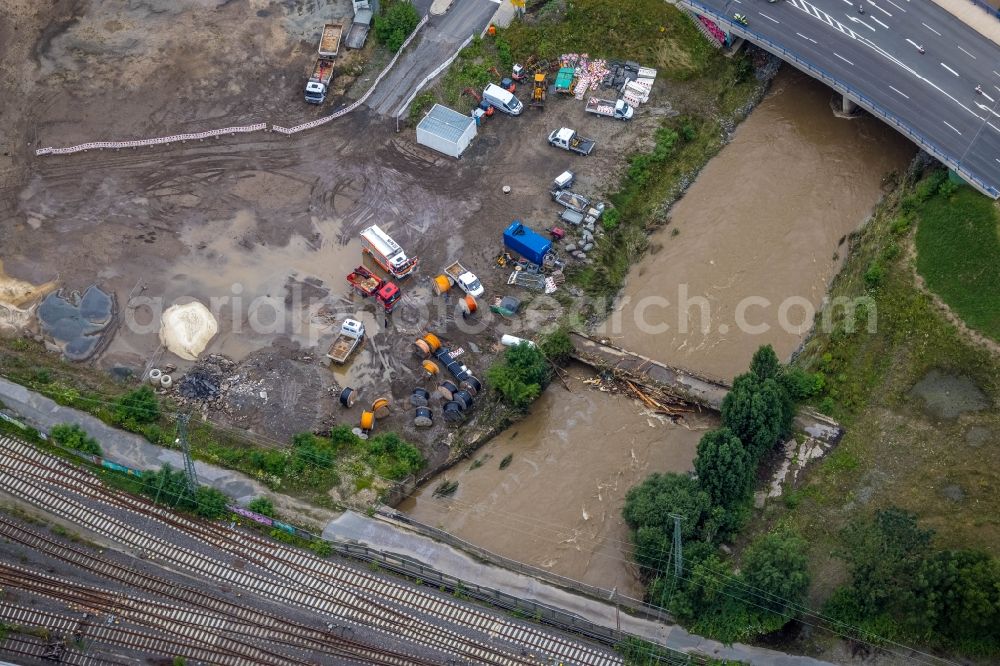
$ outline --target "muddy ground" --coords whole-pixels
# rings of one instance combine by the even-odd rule
[[[552,100],[544,113],[529,108],[521,118],[490,118],[462,160],[452,160],[416,145],[414,131],[361,110],[348,117],[294,137],[261,133],[177,146],[36,159],[33,148],[111,138],[137,138],[258,121],[300,121],[326,112],[347,100],[338,97],[320,109],[303,104],[300,91],[312,58],[318,25],[350,10],[338,4],[327,13],[316,3],[143,3],[61,2],[41,8],[22,1],[6,5],[2,33],[5,97],[16,101],[3,107],[4,149],[0,259],[8,276],[38,285],[53,281],[70,291],[96,284],[115,294],[120,310],[112,339],[92,364],[103,370],[173,363],[181,374],[190,364],[159,351],[157,314],[173,303],[199,299],[217,312],[221,331],[206,351],[252,361],[257,398],[243,400],[243,412],[222,419],[280,444],[293,433],[358,419],[361,403],[348,413],[334,406],[336,390],[345,384],[363,389],[363,402],[387,394],[400,407],[383,427],[407,431],[436,464],[448,454],[443,426],[421,434],[406,428],[408,412],[401,407],[421,378],[409,348],[414,336],[429,328],[466,351],[462,361],[482,377],[505,329],[485,319],[463,333],[452,301],[434,298],[428,285],[446,261],[460,259],[484,280],[488,298],[510,292],[506,285],[507,271],[494,267],[503,229],[516,217],[541,230],[555,222],[558,210],[546,194],[552,178],[568,166],[579,172],[579,191],[595,195],[613,186],[623,157],[641,146],[668,111],[672,88],[660,81],[653,100],[630,125],[587,115],[578,100]],[[404,299],[387,332],[373,306],[351,299],[343,276],[361,261],[358,232],[376,222],[422,262],[420,272],[404,284]],[[321,359],[344,314],[360,315],[373,335],[349,367],[330,371]],[[565,124],[599,140],[595,155],[583,159],[545,145],[545,134]],[[558,317],[559,305],[517,320],[533,329]]]

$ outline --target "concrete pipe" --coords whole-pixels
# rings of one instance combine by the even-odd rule
[[[380,419],[388,416],[390,412],[390,401],[386,398],[382,397],[377,399],[373,402],[371,410],[376,418]]]
[[[160,387],[164,389],[169,389],[172,385],[172,377],[167,374],[162,374],[160,378]]]
[[[414,407],[426,407],[429,401],[430,395],[426,389],[418,387],[414,389],[410,397],[410,404]]]
[[[339,401],[342,406],[346,408],[351,408],[355,403],[358,393],[353,387],[346,387],[340,392]]]
[[[450,280],[446,275],[442,274],[435,277],[433,281],[433,288],[436,295],[440,296],[450,291],[452,285]]]
[[[160,383],[160,380],[163,374],[161,370],[157,368],[154,368],[149,371],[148,380],[151,385],[159,387]]]

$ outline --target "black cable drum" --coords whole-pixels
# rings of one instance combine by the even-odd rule
[[[339,400],[342,406],[349,408],[353,406],[357,396],[357,393],[355,389],[351,387],[346,387],[340,392]]]

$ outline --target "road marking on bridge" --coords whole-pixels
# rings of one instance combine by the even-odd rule
[[[871,0],[868,0],[868,3],[880,11],[881,11],[885,14],[890,17],[892,17],[892,14],[887,11]]]
[[[974,59],[977,59],[977,57],[960,46],[957,48],[967,55]]]
[[[903,97],[910,100],[909,96],[890,85],[889,88],[891,89]]]
[[[1000,91],[1000,87],[999,87],[995,85],[993,86],[999,93]]]
[[[977,106],[987,111],[996,117],[1000,118],[1000,114],[989,107],[988,106],[977,103]]]
[[[758,14],[759,14],[765,18],[777,24],[781,23],[777,20],[767,15],[762,12],[758,12]]]
[[[854,63],[835,52],[833,54],[840,59],[852,66],[854,65]]]
[[[886,0],[887,3],[895,7],[899,10],[904,13],[906,13],[906,10],[902,7],[891,0]]]
[[[943,123],[961,136],[962,133],[952,125],[946,121],[942,121]]]
[[[920,48],[918,44],[911,39],[910,38],[906,38],[906,41],[916,48]]]
[[[992,124],[993,123],[989,121],[988,120],[986,124],[988,125],[995,130],[995,131],[1000,132],[1000,127],[998,127]]]
[[[872,15],[872,20],[877,23],[883,27],[889,30],[889,26],[884,23],[877,18],[873,16]]]
[[[922,25],[936,34],[936,35],[941,36],[941,33],[940,33],[933,28],[927,24],[922,22]]]
[[[797,32],[796,31],[796,35],[801,37],[815,44],[819,44],[816,40],[806,36],[801,33]]]
[[[961,76],[954,70],[945,64],[946,63],[940,62],[941,66],[950,72],[957,77]]]
[[[875,28],[869,25],[863,21],[847,14],[844,15],[850,20],[855,23],[859,23],[874,32],[877,32]]]

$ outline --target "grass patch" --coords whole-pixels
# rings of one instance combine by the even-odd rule
[[[956,188],[950,181],[944,181],[939,190],[920,210],[916,239],[918,272],[925,278],[927,286],[941,297],[969,326],[1000,342],[1000,223],[994,202],[966,186]]]
[[[974,430],[989,433],[989,443],[1000,437],[1000,415],[996,408],[967,414],[957,419],[940,419],[925,413],[921,399],[910,396],[912,387],[932,369],[969,378],[997,405],[1000,398],[1000,359],[969,342],[916,286],[912,267],[901,250],[913,242],[916,224],[944,222],[951,197],[960,202],[959,211],[980,211],[993,204],[966,187],[948,193],[943,169],[924,174],[917,171],[905,175],[894,191],[879,204],[870,223],[852,238],[844,269],[833,282],[830,297],[857,304],[853,327],[848,308],[835,308],[828,325],[819,326],[795,363],[823,379],[814,403],[840,420],[847,432],[836,450],[806,475],[803,483],[782,505],[768,506],[771,520],[786,520],[809,541],[812,581],[811,605],[821,605],[846,574],[843,560],[829,555],[843,550],[841,530],[852,521],[865,518],[877,510],[896,505],[919,516],[920,526],[934,530],[934,549],[967,548],[1000,554],[1000,496],[994,490],[998,481],[998,450],[970,437]],[[923,637],[905,634],[902,627],[886,626],[881,630],[918,643]]]

